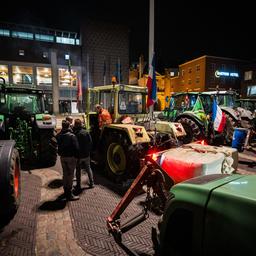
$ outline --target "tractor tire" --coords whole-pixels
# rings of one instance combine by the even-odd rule
[[[233,135],[235,127],[236,127],[238,126],[237,122],[230,114],[226,113],[225,112],[226,120],[226,124],[224,129],[225,141],[227,145],[231,145],[233,139]]]
[[[54,166],[56,164],[57,156],[57,147],[56,132],[52,129],[42,129],[40,130],[39,131],[40,136],[39,141],[39,150],[38,154],[39,164],[41,168],[45,168]]]
[[[1,149],[0,161],[1,165],[0,176],[0,202],[2,206],[0,210],[0,230],[5,226],[12,220],[16,213],[20,203],[21,186],[20,175],[20,161],[19,154],[17,149],[3,146]],[[8,152],[2,152],[4,151],[10,151]]]
[[[183,126],[184,129],[186,133],[186,136],[184,136],[183,141],[184,144],[187,144],[194,141],[202,139],[204,136],[203,132],[199,125],[194,121],[190,118],[186,117],[182,117],[179,119],[177,119],[177,122],[180,122]]]
[[[120,183],[125,181],[130,178],[134,178],[134,170],[139,170],[139,159],[133,158],[130,149],[132,146],[126,136],[119,133],[115,133],[109,134],[105,141],[105,148],[104,159],[105,171],[108,178],[112,181],[116,183]]]

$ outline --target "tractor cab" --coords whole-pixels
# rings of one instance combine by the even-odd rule
[[[114,85],[97,86],[93,88],[89,88],[87,92],[87,105],[86,110],[87,120],[87,127],[94,126],[97,121],[97,114],[95,110],[95,105],[100,104],[103,108],[108,110],[112,117],[113,123],[125,123],[124,119],[128,117],[134,122],[141,120],[147,115],[146,104],[147,88],[143,87],[128,85],[122,85],[118,84],[113,86]]]

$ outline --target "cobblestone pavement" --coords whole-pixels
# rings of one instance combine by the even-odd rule
[[[87,182],[87,175],[82,176],[83,190],[78,201],[68,202],[61,200],[61,195],[63,191],[61,181],[61,169],[59,160],[54,168],[33,170],[31,173],[22,171],[22,190],[21,203],[18,211],[16,215],[9,225],[0,233],[0,256],[13,255],[39,255],[54,256],[63,255],[68,256],[93,255],[97,256],[106,255],[127,255],[126,252],[117,245],[112,236],[108,234],[106,226],[106,218],[110,215],[121,198],[121,193],[114,189],[113,184],[100,175],[95,174],[95,180],[96,186],[92,189],[88,189]],[[123,240],[125,244],[139,255],[153,255],[153,250],[151,240],[151,227],[156,226],[159,217],[150,212],[149,218],[144,222],[123,235]],[[248,152],[239,153],[239,160],[245,161],[242,165],[240,162],[238,173],[244,173],[251,174],[255,173],[256,168],[248,166],[247,162],[256,160],[255,154]],[[135,199],[124,213],[122,221],[140,212],[142,208],[139,202],[144,201],[144,195],[142,194]]]

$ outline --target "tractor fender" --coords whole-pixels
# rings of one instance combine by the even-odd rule
[[[150,142],[150,138],[147,132],[146,131],[145,127],[137,125],[127,124],[111,124],[103,127],[101,134],[101,139],[105,139],[103,138],[107,135],[106,134],[112,133],[113,130],[121,132],[127,134],[127,136],[129,139],[132,145],[134,145],[144,143],[148,143]]]
[[[9,193],[7,184],[9,184],[7,178],[8,180],[8,176],[6,174],[5,170],[9,170],[9,169],[11,162],[12,153],[14,149],[15,143],[15,141],[13,140],[3,140],[1,141],[0,142],[0,167],[1,165],[0,174],[0,201],[1,203],[3,199],[6,198],[6,194],[8,194]]]
[[[175,118],[175,122],[177,122],[180,118],[185,117],[187,117],[195,121],[197,125],[201,126],[199,127],[203,127],[205,126],[204,122],[203,122],[196,116],[192,113],[188,112],[183,112],[185,113],[180,114]]]
[[[237,121],[240,121],[241,119],[240,113],[234,109],[233,109],[229,107],[220,106],[221,110],[225,113],[229,114],[231,117]]]
[[[246,118],[250,120],[254,119],[253,118],[253,114],[250,110],[244,109],[246,108],[237,107],[237,112],[238,110],[241,116],[241,118]]]

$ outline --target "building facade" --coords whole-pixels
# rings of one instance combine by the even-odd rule
[[[9,83],[21,86],[44,89],[46,96],[48,108],[56,114],[61,113],[75,113],[84,111],[77,108],[77,90],[79,82],[82,86],[83,96],[87,87],[106,84],[110,83],[113,75],[117,76],[119,82],[127,83],[128,78],[129,56],[129,32],[127,28],[112,24],[108,24],[92,21],[87,21],[82,24],[80,32],[72,32],[53,29],[36,27],[5,23],[0,23],[0,75]],[[84,95],[82,100],[85,102]]]
[[[241,93],[241,81],[243,80],[244,72],[244,66],[249,64],[247,62],[242,60],[212,56],[208,56],[206,55],[187,62],[179,65],[179,75],[171,79],[171,89],[173,92],[190,91],[197,91],[214,90],[217,86],[221,89],[227,90],[231,88]]]

